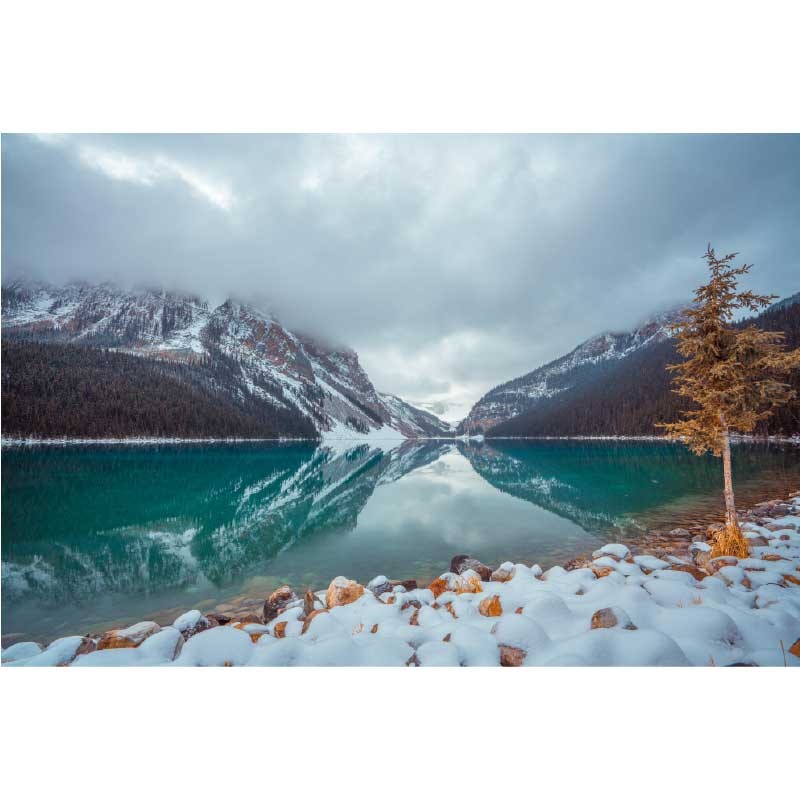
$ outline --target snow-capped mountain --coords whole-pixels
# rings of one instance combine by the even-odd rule
[[[125,291],[109,284],[71,283],[63,287],[20,281],[2,287],[3,337],[96,346],[160,361],[197,365],[224,359],[234,373],[220,390],[244,400],[244,395],[298,413],[310,420],[321,435],[332,438],[368,437],[411,438],[445,434],[451,426],[397,398],[378,394],[359,362],[357,354],[349,349],[329,346],[315,339],[287,330],[271,313],[229,299],[214,309],[201,298],[148,289]]]
[[[680,309],[673,308],[658,314],[637,325],[633,330],[621,332],[606,332],[590,338],[567,354],[520,377],[495,387],[485,395],[474,405],[469,414],[459,425],[457,432],[475,434],[485,432],[494,427],[532,409],[538,401],[553,397],[573,387],[583,379],[588,368],[605,362],[622,360],[647,347],[670,338],[669,326],[680,316]]]

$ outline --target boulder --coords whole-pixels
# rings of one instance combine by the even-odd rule
[[[322,614],[328,613],[328,609],[318,609],[314,611],[304,620],[301,632],[301,635],[307,632],[311,624],[314,619]],[[278,623],[279,626],[282,623]]]
[[[144,621],[123,629],[117,629],[106,632],[97,644],[97,650],[137,647],[150,636],[160,631],[161,627],[157,623],[150,621]]]
[[[483,616],[490,617],[497,617],[501,616],[503,611],[499,596],[497,595],[492,595],[485,598],[479,603],[479,611]]]
[[[408,579],[404,580],[390,580],[389,583],[390,589],[393,590],[399,586],[408,591],[412,591],[418,589],[418,584],[417,580],[413,579]]]
[[[580,556],[567,561],[564,565],[564,570],[571,571],[578,569],[591,568],[591,562],[586,556]]]
[[[736,566],[738,563],[738,558],[731,556],[719,556],[714,558],[709,559],[706,569],[709,574],[713,574],[723,567],[728,566]]]
[[[290,586],[284,585],[272,592],[266,600],[263,609],[263,622],[267,623],[276,618],[291,603],[299,599]]]
[[[309,589],[306,592],[304,596],[303,607],[303,618],[307,617],[315,610],[315,606],[317,599],[313,591]]]
[[[510,562],[503,562],[497,570],[493,571],[490,577],[492,581],[499,582],[507,582],[513,578],[515,571],[514,564]]]
[[[469,593],[477,593],[483,591],[483,587],[480,578],[476,572],[468,569],[460,575],[452,573],[445,573],[431,583],[429,587],[435,598],[447,591],[455,592],[456,594]]]
[[[483,581],[491,581],[492,569],[476,559],[466,554],[459,554],[452,558],[450,566],[450,572],[459,575],[470,569],[476,572]]]
[[[363,586],[354,581],[342,576],[337,576],[330,584],[326,593],[326,604],[328,609],[338,606],[350,604],[363,595],[365,590]]]
[[[504,667],[521,667],[526,656],[526,652],[520,648],[512,647],[504,645],[500,645],[500,664]]]
[[[683,563],[673,563],[670,568],[671,570],[676,571],[685,572],[691,575],[695,580],[700,581],[707,577],[707,573],[703,572],[696,566]]]
[[[750,536],[746,537],[749,547],[765,547],[769,546],[768,540],[764,537],[760,535]]]
[[[592,553],[592,558],[597,559],[606,556],[613,558],[616,561],[622,561],[630,555],[630,551],[625,545],[618,543],[609,543],[600,548]]]
[[[612,567],[606,566],[601,566],[593,563],[590,564],[590,568],[597,578],[603,578],[609,575],[615,571]]]
[[[616,607],[610,607],[597,610],[591,618],[591,629],[621,627],[628,630],[636,630],[636,626],[634,625],[625,611]]]
[[[387,577],[383,575],[379,575],[368,582],[366,588],[368,589],[377,597],[384,593],[392,591],[392,586]]]
[[[184,640],[186,640],[199,633],[210,628],[218,626],[219,624],[216,618],[204,616],[199,610],[192,610],[180,616],[173,623],[173,627],[180,631]]]

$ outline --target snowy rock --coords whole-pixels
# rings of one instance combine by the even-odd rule
[[[527,652],[535,652],[550,644],[550,639],[542,626],[527,616],[514,614],[502,616],[491,631],[499,645],[517,649]]]
[[[363,595],[365,590],[363,586],[354,581],[342,576],[338,576],[332,581],[327,590],[326,595],[326,604],[329,609],[339,606],[352,603]]]
[[[387,592],[392,591],[392,587],[388,579],[385,575],[379,575],[369,581],[366,587],[368,589],[377,597]]]
[[[651,572],[660,569],[664,569],[669,567],[669,563],[663,560],[650,555],[639,555],[633,557],[633,562],[643,570]]]
[[[428,587],[436,599],[445,592],[453,592],[457,594],[466,593],[477,593],[483,591],[483,587],[479,575],[471,569],[467,569],[460,576],[453,573],[445,573],[431,583]]]
[[[174,663],[180,666],[236,666],[245,665],[253,652],[255,647],[250,637],[245,631],[226,626],[218,626],[202,632],[191,638],[186,642],[179,657]]]
[[[504,667],[519,667],[523,665],[527,653],[523,650],[518,648],[502,645],[500,647],[500,664]]]
[[[132,648],[137,647],[149,637],[157,633],[161,630],[160,626],[156,623],[151,621],[144,621],[123,629],[117,629],[106,632],[97,644],[97,650],[115,649],[120,648]]]
[[[172,626],[180,632],[185,640],[199,633],[212,627],[216,627],[219,624],[216,619],[204,616],[199,610],[191,610],[180,616],[174,621]]]
[[[597,559],[605,556],[609,556],[615,560],[620,561],[626,558],[630,553],[629,549],[624,545],[617,543],[611,543],[605,545],[592,553],[592,558]]]
[[[416,651],[417,660],[420,666],[431,667],[447,667],[460,666],[459,650],[451,642],[427,642],[419,647]]]
[[[491,574],[491,580],[497,582],[507,582],[513,578],[515,571],[515,565],[510,562],[504,562],[500,567]]]
[[[696,581],[701,581],[706,577],[706,573],[703,572],[696,566],[684,563],[673,563],[670,568],[672,571],[683,572],[691,575]]]
[[[287,584],[272,592],[265,602],[263,609],[263,620],[266,624],[275,618],[291,603],[299,599],[292,589]]]
[[[26,666],[67,666],[79,656],[90,653],[96,650],[96,642],[89,637],[77,636],[58,638],[48,646],[43,652],[27,661]]]
[[[484,582],[492,579],[492,569],[481,562],[464,553],[453,557],[450,566],[450,572],[459,575],[468,570],[472,570],[476,572]]]
[[[321,615],[329,613],[327,609],[317,609],[307,616],[303,622],[301,634],[305,634],[309,629],[315,619]],[[284,624],[284,631],[285,629],[285,622]],[[278,627],[276,624],[276,629]]]
[[[622,609],[618,607],[601,608],[593,614],[591,620],[591,629],[620,627],[629,630],[636,630],[636,626],[632,622],[626,612]]]
[[[498,617],[502,615],[503,609],[498,595],[494,594],[481,600],[479,607],[480,614],[487,617]]]
[[[25,659],[26,660],[35,656],[42,652],[42,648],[38,643],[32,642],[19,642],[7,648],[2,651],[2,663],[8,663]]]
[[[137,648],[140,658],[156,663],[173,661],[182,651],[184,644],[184,637],[185,633],[172,626],[168,626],[149,637]]]

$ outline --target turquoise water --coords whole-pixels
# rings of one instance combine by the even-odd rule
[[[378,574],[427,580],[446,570],[453,554],[467,552],[492,565],[504,560],[537,562],[546,567],[591,550],[600,542],[647,527],[668,528],[719,515],[720,464],[716,459],[694,457],[677,444],[647,443],[512,441],[472,444],[441,442],[410,442],[390,452],[360,444],[334,450],[309,444],[273,444],[43,447],[5,449],[2,454],[2,635],[48,639],[57,635],[99,631],[114,625],[146,618],[168,622],[186,608],[210,609],[240,595],[262,596],[281,584],[321,589],[338,573],[364,582]],[[784,495],[800,486],[800,447],[741,445],[733,448],[738,505]]]

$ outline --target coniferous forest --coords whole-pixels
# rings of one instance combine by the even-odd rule
[[[681,410],[687,407],[684,400],[671,392],[671,374],[665,367],[680,360],[673,340],[666,340],[643,349],[626,358],[586,366],[574,386],[552,397],[538,401],[533,409],[491,429],[487,436],[630,436],[663,435],[663,431],[655,424],[677,421]],[[785,347],[792,349],[800,346],[800,303],[777,304],[751,320],[744,320],[741,325],[753,322],[763,329],[785,332]],[[757,434],[789,435],[800,432],[800,376],[796,372],[790,380],[799,397],[778,411],[758,428]]]
[[[94,347],[27,341],[2,341],[2,428],[4,436],[115,438],[136,436],[234,438],[317,437],[316,431],[307,418],[276,403],[261,399],[236,384],[241,381],[232,361],[219,352],[192,365],[147,359]],[[280,389],[269,387],[273,394]]]

